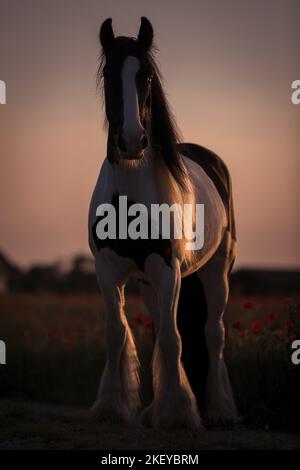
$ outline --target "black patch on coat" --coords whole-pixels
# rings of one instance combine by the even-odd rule
[[[182,360],[187,377],[197,401],[198,407],[202,411],[205,404],[205,392],[209,367],[209,358],[205,333],[205,326],[207,319],[207,305],[204,290],[201,282],[196,272],[182,279],[177,314],[177,324],[182,343]]]
[[[140,270],[144,271],[145,267],[145,261],[148,256],[155,253],[161,256],[165,261],[167,265],[171,266],[172,248],[170,239],[163,239],[161,235],[158,239],[151,239],[151,220],[149,216],[148,221],[148,239],[141,239],[141,238],[134,240],[128,237],[127,239],[118,239],[119,229],[119,194],[115,193],[114,192],[111,203],[115,207],[116,213],[116,229],[117,239],[112,239],[108,238],[104,240],[99,239],[96,232],[96,228],[99,221],[106,216],[97,217],[92,229],[93,237],[95,243],[98,251],[102,248],[108,247],[120,256],[132,259]],[[127,215],[128,224],[137,217]],[[127,208],[136,203],[131,200],[127,200]]]
[[[234,215],[232,191],[231,179],[227,167],[220,157],[210,150],[202,146],[190,143],[177,144],[178,151],[183,155],[189,158],[199,165],[213,182],[222,200],[227,213],[228,223],[228,230],[230,231],[232,238],[236,240],[236,231]]]

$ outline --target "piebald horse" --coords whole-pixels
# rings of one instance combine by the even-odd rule
[[[108,130],[107,155],[102,166],[91,200],[89,215],[89,242],[95,261],[97,279],[106,305],[106,331],[107,361],[100,382],[97,399],[92,409],[97,418],[132,422],[139,412],[139,363],[133,336],[124,312],[124,288],[129,278],[133,277],[139,280],[142,297],[155,322],[155,342],[152,365],[154,400],[141,414],[144,423],[156,427],[170,428],[183,427],[198,430],[201,426],[201,414],[207,423],[236,422],[237,415],[227,371],[223,356],[224,340],[223,314],[228,298],[228,278],[236,256],[236,238],[230,175],[224,163],[215,153],[199,145],[179,143],[178,133],[163,90],[161,76],[153,56],[153,29],[149,20],[142,16],[138,38],[114,36],[110,17],[102,24],[99,35],[102,51],[97,80],[103,89]],[[136,240],[120,238],[101,240],[96,236],[97,206],[108,203],[115,207],[118,196],[127,196],[131,202],[141,203],[148,207],[152,204],[194,203],[204,204],[204,243],[200,250],[187,250],[185,242],[171,237],[167,240]]]

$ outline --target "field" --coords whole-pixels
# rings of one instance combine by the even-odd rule
[[[0,367],[0,419],[11,421],[16,409],[23,409],[21,403],[47,404],[78,409],[88,409],[95,399],[100,375],[105,362],[104,335],[104,308],[100,295],[40,295],[1,295],[0,300],[0,339],[5,341],[7,349],[7,364]],[[243,426],[268,431],[295,432],[299,430],[300,414],[299,409],[300,367],[291,363],[291,343],[296,338],[300,338],[300,314],[299,299],[274,298],[252,298],[232,297],[225,315],[227,329],[226,360]],[[138,297],[129,297],[127,301],[127,314],[135,336],[141,362],[142,400],[146,405],[152,398],[150,366],[154,336],[152,323]],[[7,410],[12,410],[12,414],[7,415]]]

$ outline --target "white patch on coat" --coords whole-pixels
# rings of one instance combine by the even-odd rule
[[[138,98],[136,83],[136,75],[140,68],[140,64],[137,58],[129,55],[124,61],[121,74],[122,80],[122,88],[124,108],[123,109],[123,128],[122,133],[127,145],[129,151],[139,147],[144,130],[140,120]]]

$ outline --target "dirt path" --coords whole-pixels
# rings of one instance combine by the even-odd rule
[[[212,429],[195,434],[183,431],[170,432],[147,429],[140,427],[129,427],[107,424],[100,424],[93,421],[85,410],[75,409],[49,405],[16,403],[0,401],[0,449],[13,449],[17,450],[30,449],[128,449],[154,449],[158,450],[177,449],[191,449],[195,450],[212,449],[300,449],[300,434],[292,434],[240,427],[234,430]]]

